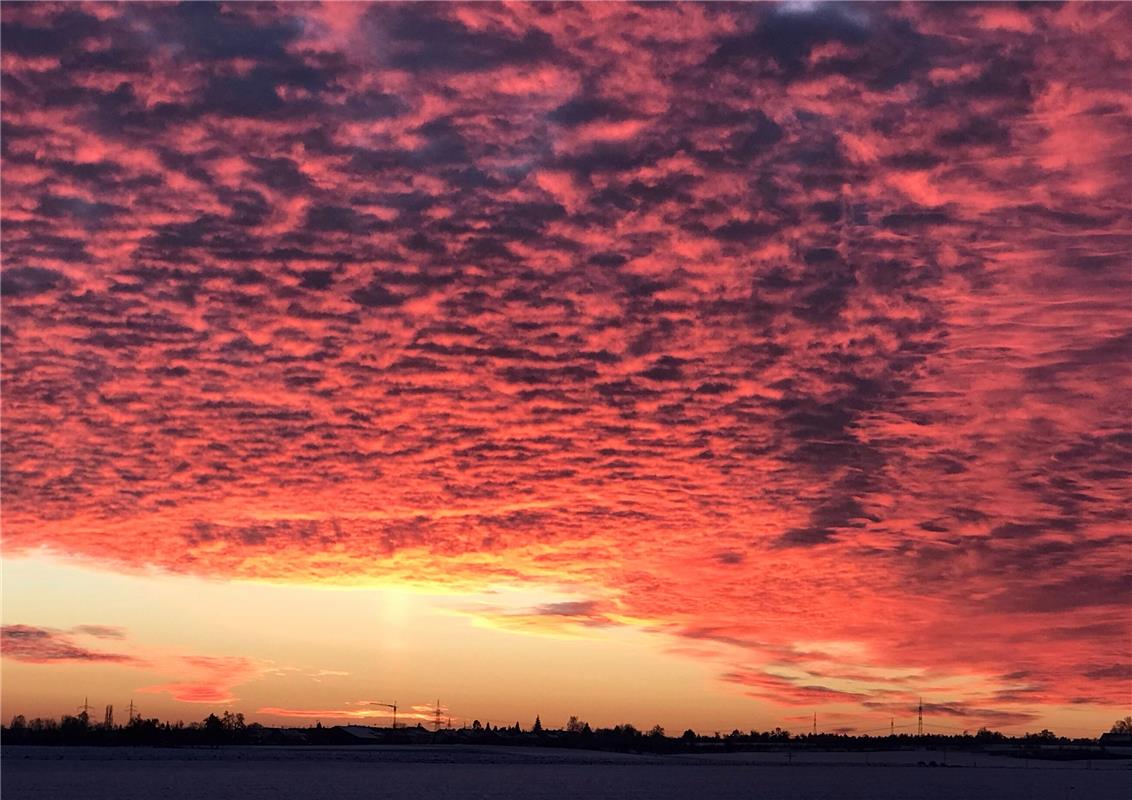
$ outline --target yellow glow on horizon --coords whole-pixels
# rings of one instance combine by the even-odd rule
[[[122,626],[128,633],[127,642],[154,663],[148,671],[117,665],[3,663],[5,706],[31,715],[68,713],[75,688],[123,706],[146,685],[163,685],[180,678],[173,672],[184,655],[251,658],[255,672],[232,686],[236,709],[253,714],[258,708],[338,708],[356,718],[355,701],[376,696],[427,705],[440,695],[456,716],[512,723],[538,713],[549,722],[578,712],[595,724],[707,724],[705,720],[741,710],[744,717],[765,716],[758,703],[722,691],[712,675],[714,667],[663,653],[659,641],[633,627],[603,627],[601,638],[560,640],[480,625],[459,606],[482,604],[513,611],[578,599],[549,587],[497,587],[478,594],[424,594],[418,586],[407,589],[290,585],[253,581],[228,582],[173,575],[124,575],[44,557],[4,560],[4,621],[64,630],[90,623]],[[193,720],[207,704],[187,705],[158,694],[144,696],[148,714]],[[86,642],[91,648],[112,651],[118,642]],[[45,585],[63,588],[59,591],[35,591]],[[476,663],[475,671],[460,666],[470,659]]]
[[[103,663],[26,663],[3,659],[4,713],[59,716],[89,695],[93,704],[140,702],[149,716],[191,720],[224,706],[271,724],[372,718],[358,704],[373,699],[396,700],[404,705],[432,705],[439,696],[457,719],[477,718],[497,724],[529,723],[536,712],[551,726],[576,713],[596,726],[627,722],[646,727],[658,722],[671,729],[720,730],[789,727],[800,709],[745,694],[745,687],[720,680],[724,667],[745,653],[740,647],[716,643],[700,649],[646,621],[605,615],[612,624],[593,626],[566,615],[541,617],[531,610],[589,599],[573,586],[497,585],[474,592],[426,592],[421,585],[289,584],[257,580],[226,581],[160,573],[124,574],[42,555],[3,560],[3,621],[66,632],[87,624],[121,626],[127,633],[125,640],[80,639],[82,645],[96,651],[125,652],[143,660],[138,666]],[[822,684],[843,691],[910,677],[931,681],[923,697],[937,703],[957,699],[969,684],[962,676],[935,676],[909,671],[851,666],[852,643],[798,642],[796,652],[819,646],[846,654],[845,666],[863,679],[825,677]],[[1050,720],[1026,726],[1000,726],[1006,731],[1048,726],[1069,733],[1094,734],[1100,709],[1049,709]],[[176,701],[165,686],[208,685],[211,680],[236,699],[231,703]],[[868,712],[853,704],[826,703],[823,715],[871,724],[888,712]],[[767,673],[805,682],[807,662],[765,667]],[[217,679],[233,658],[236,677]]]

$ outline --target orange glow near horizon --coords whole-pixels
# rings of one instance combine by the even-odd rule
[[[713,4],[535,6],[524,4],[4,5],[3,98],[3,705],[6,716],[70,714],[83,697],[186,721],[225,707],[271,725],[384,720],[387,700],[427,723],[438,696],[452,720],[559,724],[574,713],[593,723],[719,730],[804,726],[815,711],[827,730],[870,731],[909,713],[921,696],[938,728],[1097,734],[1132,706],[1130,523],[1132,352],[1130,6],[1078,3],[1055,7]]]

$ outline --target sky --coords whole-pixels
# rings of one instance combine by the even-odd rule
[[[1132,435],[1128,398],[1132,393],[1132,7],[1122,4],[955,5],[819,4],[5,5],[2,14],[3,715],[60,716],[83,703],[190,721],[226,708],[266,724],[389,723],[388,702],[407,720],[448,719],[560,726],[573,713],[594,724],[724,731],[775,728],[867,731],[912,724],[921,697],[928,729],[1097,734],[1132,708]]]

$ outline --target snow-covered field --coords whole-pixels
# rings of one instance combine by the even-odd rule
[[[5,748],[0,763],[0,791],[4,800],[27,798],[90,798],[94,800],[209,798],[249,800],[301,798],[305,800],[436,796],[450,800],[478,798],[521,798],[525,800],[634,800],[745,798],[752,800],[959,800],[963,798],[1050,800],[1121,798],[1132,795],[1132,762],[1028,762],[985,755],[921,752],[853,754],[810,753],[793,757],[788,765],[782,753],[656,757],[541,749],[435,748],[227,748],[223,749],[89,748]],[[949,766],[918,766],[932,761]]]

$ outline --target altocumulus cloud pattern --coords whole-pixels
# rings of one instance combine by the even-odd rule
[[[719,673],[752,694],[800,704],[849,699],[879,710],[907,703],[907,675],[966,681],[975,699],[940,712],[1026,721],[1032,703],[1118,703],[1127,697],[1130,428],[1128,423],[1132,217],[1132,9],[1124,5],[948,6],[833,5],[90,5],[5,4],[3,11],[3,478],[5,547],[199,575],[309,582],[396,579],[472,588],[500,581],[570,587],[589,600],[534,609],[533,616],[588,625],[638,625],[704,654],[731,645]],[[850,693],[824,684],[840,676],[866,688]]]

